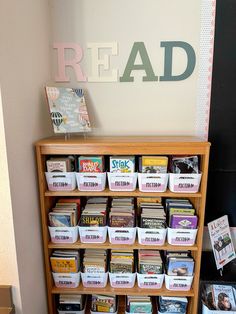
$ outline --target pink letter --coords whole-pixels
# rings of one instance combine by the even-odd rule
[[[79,64],[81,62],[83,55],[83,51],[80,45],[73,43],[54,43],[53,48],[58,50],[58,76],[55,77],[55,81],[62,82],[69,82],[69,78],[66,74],[65,72],[66,66],[72,67],[74,70],[76,75],[77,81],[81,81],[85,82],[86,81],[86,77],[83,73]],[[65,49],[70,49],[74,50],[75,54],[74,58],[69,60],[65,60]]]

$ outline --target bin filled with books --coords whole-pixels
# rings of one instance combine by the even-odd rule
[[[202,174],[199,170],[199,160],[198,156],[173,156],[170,162],[170,169],[171,173],[169,175],[169,189],[173,192],[178,193],[194,193],[198,192],[200,184]]]
[[[185,199],[166,199],[166,211],[168,218],[168,224],[169,224],[167,236],[168,243],[172,245],[191,246],[195,244],[196,237],[198,229],[197,228],[198,218],[195,210],[193,206],[189,200]]]
[[[160,289],[162,286],[164,278],[164,269],[162,261],[160,254],[160,252],[156,250],[146,250],[140,249],[138,252],[138,270],[137,277],[138,285],[140,288],[151,289]]]
[[[49,191],[73,191],[76,187],[76,178],[74,170],[74,158],[71,156],[63,158],[61,157],[52,157],[46,161],[46,164],[47,172],[45,172],[46,179]]]
[[[202,314],[223,314],[226,310],[228,314],[229,313],[236,314],[236,294],[235,285],[227,284],[223,283],[225,284],[204,284],[202,290]]]
[[[134,251],[132,250],[111,250],[110,265],[110,270],[109,274],[110,284],[113,288],[133,288],[135,281],[136,277],[135,266]]]
[[[167,230],[166,225],[166,214],[163,206],[161,202],[161,197],[156,198],[152,197],[153,198],[141,197],[137,199],[138,210],[140,214],[139,223],[139,227],[137,228],[138,234],[138,242],[143,245],[163,245],[165,242]]]
[[[80,156],[78,159],[78,166],[79,172],[76,173],[76,177],[78,189],[81,191],[102,191],[105,189],[106,181],[106,172],[103,170],[105,169],[104,162],[104,156]]]
[[[79,251],[75,250],[55,250],[52,254],[50,258],[52,273],[54,281],[56,287],[61,288],[75,288],[79,286],[80,280],[80,258]]]
[[[110,172],[108,172],[108,179],[109,189],[112,191],[133,191],[136,189],[137,181],[137,174],[135,171],[135,156],[110,156]]]
[[[80,199],[78,198],[67,199],[61,198],[57,202],[51,210],[48,215],[49,219],[49,231],[52,243],[73,243],[77,241],[78,237],[78,218],[80,215]]]
[[[181,291],[189,291],[191,287],[193,278],[194,270],[194,260],[191,256],[190,252],[188,251],[177,251],[175,252],[171,251],[167,251],[165,252],[166,256],[166,262],[165,264],[166,268],[165,281],[165,285],[168,290]]]
[[[167,187],[168,179],[167,167],[168,165],[168,158],[165,156],[140,156],[139,159],[139,171],[138,176],[139,190],[143,192],[165,192]]]
[[[186,297],[182,297],[166,296],[160,296],[158,299],[158,314],[172,314],[177,313],[182,314],[186,314],[187,310],[188,300]]]
[[[84,252],[83,260],[82,265],[82,270],[81,274],[83,286],[89,288],[103,288],[107,285],[108,275],[108,265],[107,254],[108,254],[107,250],[99,249],[85,249]]]
[[[139,314],[141,313],[152,314],[154,313],[153,308],[153,302],[150,296],[129,296],[129,294],[126,298],[126,309],[125,314]]]
[[[72,294],[60,294],[59,297],[58,306],[57,308],[58,314],[83,314],[85,313],[87,297],[86,295]]]
[[[107,223],[108,201],[108,197],[88,197],[85,207],[82,211],[79,226],[80,241],[83,243],[105,243],[107,236]]]
[[[91,314],[101,314],[112,313],[116,314],[118,312],[118,308],[119,304],[118,305],[118,300],[117,296],[113,295],[107,295],[93,294],[91,298]]]
[[[135,242],[136,234],[136,221],[134,205],[134,198],[130,197],[125,198],[113,198],[111,204],[109,215],[109,222],[108,231],[109,239],[110,243],[115,244],[127,244],[131,245]]]

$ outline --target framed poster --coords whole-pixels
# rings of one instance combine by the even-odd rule
[[[97,2],[93,0],[52,0],[52,19],[53,25],[52,38],[53,76],[54,84],[61,86],[83,88],[85,91],[86,101],[94,132],[99,135],[196,135],[207,141],[210,107],[211,79],[213,56],[215,12],[215,0],[198,0],[194,1],[184,0],[177,1],[163,0],[151,0],[147,2],[143,0],[101,0]]]

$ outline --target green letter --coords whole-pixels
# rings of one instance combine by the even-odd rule
[[[193,47],[189,44],[185,42],[178,41],[174,41],[172,42],[161,42],[161,47],[165,47],[165,57],[164,72],[164,76],[160,76],[160,81],[178,81],[183,80],[189,77],[192,73],[195,67],[196,62],[196,58],[195,53]],[[182,74],[174,76],[172,76],[172,70],[173,52],[173,48],[176,47],[184,49],[187,55],[187,66],[185,70]]]
[[[120,81],[123,82],[133,82],[135,78],[130,76],[132,71],[135,70],[143,70],[146,72],[146,76],[143,77],[143,81],[157,81],[158,77],[154,74],[145,46],[143,42],[135,42],[133,46],[124,72],[122,77],[120,77]],[[138,53],[139,52],[142,62],[142,64],[134,64]]]

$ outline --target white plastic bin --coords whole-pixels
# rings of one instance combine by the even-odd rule
[[[109,272],[110,285],[114,288],[133,288],[135,283],[136,275],[136,273],[111,273]]]
[[[161,174],[155,173],[138,173],[138,178],[139,190],[143,192],[165,192],[167,187],[168,180],[169,174],[167,173],[159,173]]]
[[[167,231],[167,229],[152,229],[142,228],[138,227],[138,240],[139,244],[144,245],[164,245],[166,237]]]
[[[165,274],[165,283],[166,289],[176,291],[189,291],[191,287],[193,279],[193,276],[169,276]]]
[[[76,178],[77,182],[78,190],[83,191],[102,191],[105,189],[106,181],[106,172],[102,173],[90,172],[88,173],[76,173]]]
[[[169,244],[174,245],[187,246],[191,246],[195,244],[195,241],[198,229],[176,229],[168,228],[167,239]]]
[[[84,227],[79,226],[80,241],[83,243],[103,243],[106,241],[107,235],[107,226],[101,227]]]
[[[177,193],[197,193],[199,189],[202,173],[196,174],[178,174],[170,173],[169,176],[169,187],[170,191]]]
[[[72,227],[52,227],[48,226],[51,239],[52,242],[55,243],[74,243],[77,241],[78,237],[78,226]]]
[[[137,273],[137,277],[138,285],[140,288],[151,289],[161,289],[163,284],[164,278],[164,274],[141,274]]]
[[[52,272],[53,277],[55,285],[58,288],[76,288],[79,286],[80,280],[80,272],[76,273],[56,273]]]
[[[89,288],[104,288],[107,284],[108,276],[108,272],[104,273],[81,273],[82,282],[84,287]]]
[[[127,245],[127,244],[131,245],[135,242],[136,234],[136,227],[124,228],[112,227],[108,227],[109,242],[113,244],[122,244]]]
[[[49,191],[73,191],[76,187],[76,181],[75,172],[45,172],[47,183]]]
[[[138,174],[136,173],[112,173],[108,172],[108,177],[109,189],[112,191],[134,191],[136,188],[137,182],[137,178]]]

